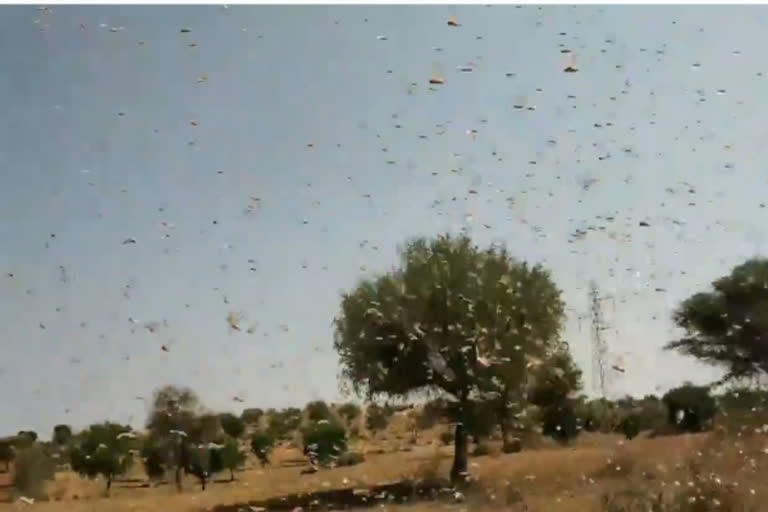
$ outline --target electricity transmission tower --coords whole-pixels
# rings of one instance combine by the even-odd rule
[[[598,390],[602,398],[606,398],[606,369],[605,367],[608,348],[601,332],[609,328],[605,323],[602,312],[602,301],[610,298],[608,297],[601,297],[596,283],[593,280],[590,284],[590,289],[589,293],[592,324],[592,357],[593,387]]]

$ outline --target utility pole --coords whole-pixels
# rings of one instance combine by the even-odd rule
[[[606,378],[605,359],[608,352],[608,348],[601,332],[609,328],[605,323],[602,312],[602,301],[611,297],[601,297],[596,283],[593,280],[590,284],[590,289],[589,293],[592,327],[591,339],[592,345],[592,358],[593,386],[599,392],[601,397],[605,399],[607,385]]]

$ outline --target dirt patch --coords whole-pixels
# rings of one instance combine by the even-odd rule
[[[410,503],[419,501],[434,500],[450,491],[449,482],[440,480],[428,481],[420,481],[404,480],[398,482],[365,488],[351,488],[337,489],[276,497],[261,501],[227,505],[220,505],[212,508],[210,512],[239,512],[243,510],[263,510],[268,512],[289,510],[293,510],[299,507],[306,510],[311,509],[318,510],[333,510],[371,507],[381,503]]]

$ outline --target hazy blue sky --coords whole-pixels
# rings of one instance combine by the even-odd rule
[[[32,427],[47,436],[55,422],[82,425],[105,418],[142,424],[153,388],[166,383],[193,385],[208,406],[222,410],[286,405],[338,396],[331,322],[338,309],[339,293],[364,276],[395,264],[397,244],[412,236],[468,229],[480,244],[503,240],[517,257],[549,265],[571,309],[566,336],[589,381],[589,329],[575,320],[587,311],[587,284],[593,277],[614,300],[605,302],[611,358],[627,368],[611,380],[612,394],[661,391],[684,380],[706,381],[718,373],[659,350],[674,334],[668,317],[675,304],[746,258],[764,251],[768,144],[768,63],[764,51],[768,14],[764,7],[250,7],[64,7],[4,6],[0,8],[0,327],[0,433]],[[225,319],[232,310],[245,313],[241,332],[230,332]],[[574,51],[577,73],[565,73],[566,49]],[[260,207],[247,214],[251,196],[260,198]],[[589,232],[581,241],[571,237],[579,228]],[[446,80],[429,90],[433,74]],[[461,26],[446,24],[454,14]]]

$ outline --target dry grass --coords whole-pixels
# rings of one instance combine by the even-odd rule
[[[768,469],[768,456],[762,452],[766,442],[759,436],[737,438],[710,434],[641,439],[621,443],[611,436],[587,436],[573,447],[548,447],[516,454],[484,456],[470,458],[470,471],[477,480],[462,504],[427,503],[401,507],[386,505],[383,509],[410,512],[449,510],[465,512],[517,511],[620,512],[751,512],[768,509],[768,486],[762,477]],[[281,467],[249,470],[239,473],[234,483],[215,483],[203,493],[192,479],[185,483],[185,491],[179,494],[169,485],[153,488],[130,488],[119,484],[114,487],[111,498],[102,498],[102,482],[86,482],[71,474],[59,474],[49,488],[49,496],[61,500],[35,504],[34,508],[43,512],[146,512],[160,510],[201,511],[214,505],[262,499],[272,496],[333,488],[373,485],[404,478],[428,478],[447,475],[451,461],[451,449],[426,442],[409,452],[374,454],[371,446],[355,446],[356,450],[368,451],[366,462],[357,466],[325,470],[312,475],[300,475],[301,467]],[[281,448],[276,460],[288,460],[298,455],[287,448]],[[0,505],[0,510],[12,510],[22,505]]]

